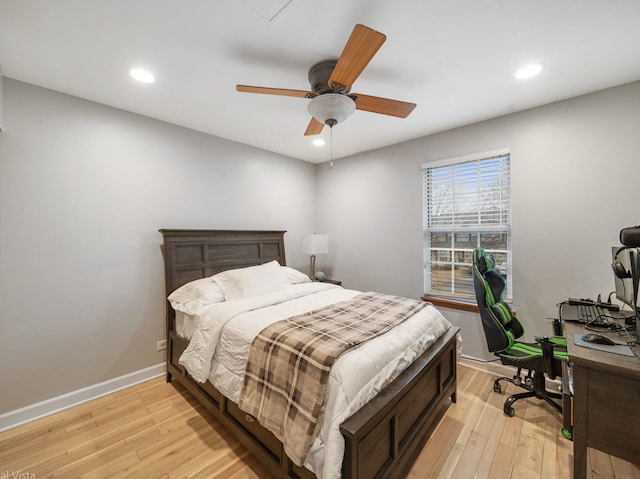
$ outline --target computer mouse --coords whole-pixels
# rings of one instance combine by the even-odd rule
[[[609,338],[599,334],[591,333],[581,335],[581,339],[589,343],[601,344],[606,345],[615,345],[615,342]]]

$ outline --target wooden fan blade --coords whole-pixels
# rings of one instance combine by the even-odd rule
[[[287,89],[273,88],[253,86],[241,85],[236,85],[236,91],[243,92],[265,94],[286,96],[293,97],[297,97],[306,98],[307,95],[311,93],[311,92],[299,90]]]
[[[340,85],[349,89],[382,45],[386,39],[385,35],[361,24],[357,24],[345,46],[329,79],[328,84],[333,87]]]
[[[313,117],[312,117],[310,122],[304,134],[305,136],[316,135],[321,133],[323,129],[324,125],[324,124],[320,122]]]
[[[415,109],[416,104],[407,102],[360,94],[350,94],[349,96],[355,101],[357,110],[367,111],[387,115],[403,118],[405,118]]]

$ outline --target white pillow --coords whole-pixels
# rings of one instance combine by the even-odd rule
[[[289,282],[292,284],[304,283],[311,282],[311,279],[305,274],[295,269],[286,266],[282,266],[282,270],[283,270]]]
[[[223,291],[226,300],[241,299],[286,288],[291,284],[282,268],[276,260],[260,265],[237,269],[228,270],[214,275],[213,278]]]
[[[168,296],[168,299],[175,310],[191,315],[195,314],[205,306],[215,303],[224,301],[225,297],[221,287],[210,277],[208,277],[190,282],[177,289]]]

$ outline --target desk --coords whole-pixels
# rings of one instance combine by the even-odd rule
[[[587,448],[591,447],[633,463],[640,464],[640,358],[620,355],[577,346],[573,342],[574,332],[582,333],[586,332],[580,323],[565,322],[563,331],[567,340],[569,360],[573,363],[574,389],[573,411],[574,421],[573,429],[574,445],[574,479],[586,479],[587,455]],[[613,339],[621,343],[621,337],[614,333],[606,333]]]

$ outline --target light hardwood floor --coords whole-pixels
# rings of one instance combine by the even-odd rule
[[[0,477],[28,479],[59,478],[145,478],[269,479],[273,478],[220,424],[181,387],[165,383],[163,378],[158,378],[16,428],[0,433]],[[410,479],[441,478],[510,478],[571,479],[573,444],[560,435],[561,418],[550,408],[535,400],[517,401],[515,418],[508,418],[502,412],[503,395],[492,392],[492,375],[459,365],[458,403],[451,405],[417,460],[410,474]],[[590,459],[593,478],[640,478],[640,468],[591,450]],[[512,390],[509,384],[506,395]]]

